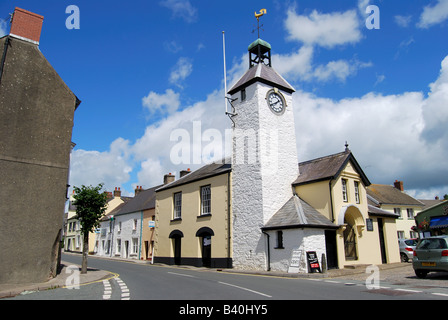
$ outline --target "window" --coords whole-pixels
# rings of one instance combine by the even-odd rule
[[[394,213],[397,214],[399,219],[402,219],[401,210],[401,208],[394,208]]]
[[[182,192],[179,192],[174,194],[174,219],[181,219],[181,215],[182,197]]]
[[[360,203],[359,188],[359,183],[358,181],[354,181],[355,195],[355,199],[356,203],[360,204],[358,203]]]
[[[211,214],[211,187],[212,186],[209,185],[201,187],[201,215],[204,215]]]
[[[407,218],[409,219],[413,219],[414,217],[414,209],[410,208],[407,208]]]
[[[405,235],[404,231],[397,231],[398,238],[401,239],[405,239]]]
[[[118,224],[118,233],[120,233],[122,229],[122,224],[121,220]]]
[[[342,180],[342,190],[343,200],[344,202],[348,202],[347,185],[347,180],[343,179]]]
[[[138,224],[138,220],[137,219],[133,219],[133,229],[131,230],[136,231],[137,230]]]
[[[138,238],[132,238],[132,254],[137,254],[138,252]]]
[[[282,249],[284,248],[283,245],[283,231],[277,231],[276,234],[276,247],[274,248],[278,249]]]
[[[116,253],[119,253],[117,254],[121,253],[121,239],[117,239]]]
[[[241,90],[241,101],[245,101],[246,99],[246,92],[245,88]]]

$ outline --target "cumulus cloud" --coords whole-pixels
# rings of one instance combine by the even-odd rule
[[[160,5],[165,7],[171,10],[173,18],[182,18],[185,22],[190,23],[197,21],[198,15],[197,9],[191,4],[189,0],[165,0],[160,2]]]
[[[320,13],[314,10],[308,16],[304,15],[298,15],[294,10],[288,10],[285,22],[285,26],[288,33],[287,39],[302,42],[307,45],[318,45],[327,48],[333,48],[334,46],[357,42],[361,40],[362,36],[360,29],[361,25],[356,10],[350,10],[345,12],[325,13]]]
[[[159,94],[155,92],[151,91],[148,95],[142,98],[142,105],[152,114],[157,113],[155,112],[160,112],[164,114],[170,114],[176,111],[180,107],[179,93],[174,92],[172,89],[167,89],[164,94]]]
[[[432,26],[440,23],[448,19],[448,1],[444,0],[437,0],[437,3],[433,6],[429,5],[425,7],[421,15],[418,24],[417,22],[417,27],[422,28],[428,28]]]
[[[169,79],[170,83],[175,84],[180,87],[181,87],[180,82],[184,80],[190,75],[193,70],[193,66],[191,60],[191,59],[185,57],[181,57],[173,68],[170,75]]]

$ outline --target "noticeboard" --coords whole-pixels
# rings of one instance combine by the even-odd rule
[[[309,271],[309,273],[321,273],[321,271],[317,254],[315,251],[308,251],[306,252],[308,265]]]

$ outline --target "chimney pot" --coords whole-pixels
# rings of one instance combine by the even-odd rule
[[[114,194],[113,192],[114,197],[121,197],[121,192],[120,188],[115,187]]]
[[[181,170],[180,173],[180,178],[181,178],[186,175],[190,173],[191,173],[190,168],[186,169],[188,170]]]
[[[37,44],[39,44],[42,26],[44,17],[26,10],[16,7],[13,16],[11,24],[10,33],[11,36]]]

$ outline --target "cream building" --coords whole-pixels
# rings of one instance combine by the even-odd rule
[[[183,175],[179,179],[156,190],[155,227],[156,231],[154,245],[155,262],[169,264],[181,264],[212,267],[231,267],[232,256],[231,241],[231,221],[230,192],[231,168],[229,164],[223,163],[214,163],[205,166],[193,172]]]

